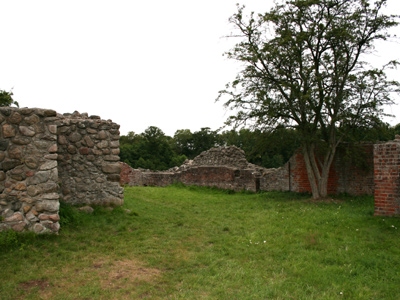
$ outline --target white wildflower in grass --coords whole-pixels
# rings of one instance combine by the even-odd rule
[[[356,229],[356,231],[359,231],[359,229]]]

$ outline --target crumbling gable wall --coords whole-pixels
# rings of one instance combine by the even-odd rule
[[[153,172],[149,170],[133,169],[122,163],[121,183],[133,186],[166,186],[175,182],[180,182],[189,185],[209,186],[238,191],[243,190],[257,192],[260,188],[260,181],[263,175],[267,171],[264,168],[251,164],[246,160],[244,151],[234,145],[227,147],[220,147],[211,149],[203,152],[193,160],[187,161],[180,167],[176,167],[165,172]]]
[[[52,110],[33,108],[24,108],[0,107],[0,230],[12,229],[16,231],[30,230],[37,233],[50,232],[59,232],[59,198],[71,203],[122,204],[123,198],[123,189],[118,185],[120,169],[117,160],[119,148],[119,125],[96,117],[89,118],[86,114],[61,115]]]

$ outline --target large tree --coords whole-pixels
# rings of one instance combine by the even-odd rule
[[[338,145],[349,131],[359,127],[367,127],[375,123],[383,113],[382,106],[392,103],[391,92],[399,92],[399,83],[386,78],[385,67],[395,66],[398,62],[391,62],[382,68],[376,69],[363,62],[364,56],[373,50],[374,42],[390,37],[388,29],[397,25],[396,16],[382,14],[382,8],[386,4],[386,0],[379,0],[372,4],[367,0],[293,0],[277,5],[265,14],[244,16],[242,7],[238,6],[238,12],[229,19],[239,32],[235,36],[241,41],[227,54],[228,58],[240,61],[243,67],[233,82],[227,85],[226,89],[220,92],[219,98],[226,96],[225,106],[234,110],[235,114],[228,119],[227,124],[251,124],[256,127],[272,129],[283,126],[295,128],[299,133],[313,198],[322,198],[327,196],[328,173]]]

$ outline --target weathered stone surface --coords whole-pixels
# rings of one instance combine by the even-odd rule
[[[71,133],[68,137],[68,139],[69,141],[74,143],[79,141],[83,138],[82,137],[79,133],[75,132]]]
[[[6,178],[6,176],[4,172],[2,171],[0,171],[0,181],[4,181]]]
[[[97,147],[101,149],[103,149],[109,147],[109,142],[106,140],[104,140],[96,144]]]
[[[34,109],[30,108],[20,108],[20,110],[19,110],[22,115],[29,115],[33,113],[34,111]]]
[[[27,145],[31,143],[31,139],[29,137],[19,136],[17,137],[16,137],[12,139],[12,143],[18,145]]]
[[[21,182],[22,183],[18,183],[14,188],[15,190],[20,191],[25,191],[27,188],[25,183]]]
[[[29,116],[24,118],[24,122],[28,124],[28,125],[32,125],[37,123],[41,121],[40,120],[39,116],[38,116],[34,114],[34,115]]]
[[[104,130],[100,130],[102,131],[99,131],[96,137],[97,139],[101,140],[105,140],[108,136],[108,135]]]
[[[57,160],[58,156],[58,154],[54,153],[56,154],[49,154],[44,156],[45,159],[53,160]]]
[[[90,153],[90,149],[86,147],[80,147],[79,149],[79,153],[83,155],[88,155]]]
[[[33,226],[33,230],[34,232],[40,234],[38,233],[42,233],[46,232],[46,228],[41,224],[37,223]]]
[[[16,231],[17,232],[22,232],[27,226],[27,224],[23,221],[21,222],[20,222],[16,224],[11,226],[12,230]]]
[[[73,154],[77,153],[77,150],[75,146],[71,145],[70,144],[67,148],[68,153]]]
[[[56,153],[58,151],[58,147],[57,144],[54,144],[50,146],[48,150],[49,153]]]
[[[9,141],[4,139],[0,139],[0,151],[6,151],[8,147],[9,143]]]
[[[39,212],[47,211],[50,212],[58,212],[59,210],[59,202],[56,200],[41,200],[43,201],[39,201],[36,205],[36,211]]]
[[[30,127],[26,126],[20,126],[19,128],[19,132],[20,131],[22,135],[26,136],[33,137],[36,133],[33,127],[29,126]]]
[[[19,124],[21,122],[22,118],[21,114],[17,112],[13,112],[8,120],[11,123],[15,124]]]
[[[106,155],[105,157],[104,155],[104,160],[107,161],[112,161],[116,162],[120,160],[119,156],[115,155]]]
[[[24,220],[24,218],[22,214],[23,213],[17,212],[12,215],[12,216],[5,218],[4,222],[9,223],[16,223]]]
[[[49,170],[53,169],[57,167],[57,161],[51,160],[53,161],[48,161],[41,165],[39,169],[40,170]]]
[[[81,207],[77,209],[86,213],[90,214],[94,212],[94,209],[92,207],[88,206],[83,206],[85,207]]]
[[[8,154],[9,158],[14,159],[21,160],[22,158],[22,151],[21,147],[20,147],[13,145],[11,146],[10,146],[8,150]]]
[[[119,174],[121,172],[121,168],[118,162],[114,164],[106,164],[102,166],[102,171],[107,174]]]
[[[26,219],[32,223],[37,221],[39,220],[35,215],[33,212],[28,212],[26,215]]]
[[[43,194],[41,198],[43,199],[50,200],[58,200],[59,198],[59,194],[57,193],[46,193],[48,194]]]
[[[51,231],[54,232],[58,232],[60,227],[59,222],[55,223],[48,221],[43,221],[43,225]]]
[[[47,182],[49,179],[51,174],[50,171],[38,171],[34,176],[30,177],[27,179],[27,183],[30,185],[36,185],[38,184]]]
[[[49,125],[48,124],[48,128],[49,132],[53,134],[57,134],[57,126],[53,124]]]
[[[61,219],[60,218],[58,214],[47,215],[49,214],[41,214],[37,217],[41,220],[49,220],[53,222],[57,222]]]
[[[68,143],[67,139],[64,135],[60,135],[59,137],[58,135],[58,144],[63,145],[67,145]]]
[[[120,175],[118,174],[111,174],[107,176],[107,180],[111,182],[119,182],[120,180]]]
[[[31,169],[36,169],[38,166],[38,159],[36,157],[32,156],[26,156],[24,162],[27,167]]]
[[[43,113],[44,116],[47,117],[55,117],[57,114],[57,112],[53,110],[49,109],[45,109]]]
[[[4,124],[6,125],[3,125],[2,129],[3,133],[3,137],[7,138],[14,137],[16,135],[16,131],[14,127],[15,126],[13,126],[9,124]]]
[[[35,141],[34,144],[37,148],[42,150],[46,150],[50,147],[51,143],[45,140],[37,140],[39,141]]]
[[[30,211],[30,210],[32,207],[32,205],[28,204],[23,206],[23,210],[25,214]]]
[[[23,163],[19,160],[12,159],[10,160],[4,161],[1,163],[0,164],[0,170],[4,170],[2,171],[6,172],[22,164]]]
[[[111,141],[110,143],[110,147],[113,148],[119,148],[119,141],[118,140],[116,141]]]

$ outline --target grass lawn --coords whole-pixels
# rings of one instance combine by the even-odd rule
[[[327,202],[313,202],[308,195],[274,192],[254,194],[228,192],[219,190],[195,187],[172,186],[166,188],[144,187],[125,188],[125,205],[112,211],[97,206],[91,216],[63,204],[60,214],[63,222],[60,234],[36,236],[30,233],[21,235],[10,232],[0,233],[0,299],[325,299],[400,299],[400,219],[373,217],[374,205],[372,197],[358,197],[342,196]]]

